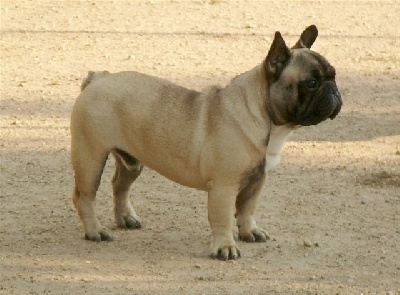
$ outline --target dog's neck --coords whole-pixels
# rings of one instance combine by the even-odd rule
[[[270,90],[269,85],[266,88],[266,96],[265,94],[266,107],[268,114],[271,120],[274,125],[279,126],[284,125],[278,118],[273,108],[271,100]]]
[[[262,63],[252,69],[237,76],[226,86],[226,88],[239,89],[246,103],[246,107],[251,114],[255,117],[262,119],[269,124],[269,121],[265,99],[267,87],[267,82],[264,69]],[[255,87],[249,87],[249,85],[254,86]]]
[[[229,104],[230,106],[226,108],[232,121],[238,121],[238,116],[241,117],[239,121],[245,120],[248,124],[239,124],[238,128],[242,129],[242,132],[261,154],[265,154],[265,149],[268,144],[272,123],[267,111],[265,98],[266,94],[266,86],[267,88],[265,73],[262,64],[260,64],[252,69],[235,77],[222,91],[224,104]]]
[[[271,154],[274,157],[279,155],[284,143],[293,130],[290,126],[279,124],[275,124],[273,115],[268,109],[268,81],[265,71],[264,64],[260,64],[252,69],[236,77],[227,85],[226,89],[232,89],[232,91],[239,91],[244,101],[245,107],[253,118],[258,122],[259,132],[256,133],[263,138],[265,151],[270,158]],[[254,85],[254,87],[248,87],[248,85]],[[252,130],[253,135],[255,130]],[[269,166],[273,165],[270,163]]]

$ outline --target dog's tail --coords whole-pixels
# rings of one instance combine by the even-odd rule
[[[99,77],[101,77],[110,73],[108,71],[104,71],[100,72],[89,71],[87,76],[83,81],[81,85],[81,91],[83,91],[91,82]]]

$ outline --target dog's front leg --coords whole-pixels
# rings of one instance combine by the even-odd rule
[[[212,247],[211,257],[215,259],[226,260],[237,260],[240,256],[240,252],[234,240],[232,232],[232,225],[234,217],[235,202],[237,193],[237,188],[234,186],[214,186],[208,193],[208,215],[211,228],[212,238],[211,249]]]
[[[258,201],[260,197],[260,192],[264,186],[265,180],[265,175],[264,173],[258,177],[254,177],[239,193],[236,200],[236,211],[237,223],[239,231],[239,239],[248,242],[265,242],[270,239],[268,233],[264,230],[258,227],[254,218],[254,216]]]

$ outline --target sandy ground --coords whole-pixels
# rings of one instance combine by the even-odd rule
[[[387,294],[392,295],[400,293],[400,11],[399,1],[162,1],[21,1],[1,0],[1,29],[0,258],[0,294]],[[234,76],[260,63],[269,49],[274,31],[280,30],[290,45],[294,43],[303,29],[314,22],[319,28],[320,36],[313,48],[328,58],[337,69],[337,79],[345,104],[338,118],[315,127],[299,129],[285,146],[281,165],[271,173],[258,210],[258,224],[269,231],[274,239],[263,244],[239,243],[244,258],[234,262],[213,261],[208,257],[210,234],[207,218],[205,193],[179,186],[146,169],[131,190],[131,196],[145,224],[141,230],[127,231],[114,229],[110,180],[113,170],[112,159],[106,166],[98,196],[98,209],[103,223],[112,230],[117,240],[109,243],[93,243],[84,240],[82,228],[71,201],[73,177],[69,159],[70,151],[69,116],[82,79],[89,70],[136,70],[162,77],[191,88],[200,89],[209,84],[225,84]]]

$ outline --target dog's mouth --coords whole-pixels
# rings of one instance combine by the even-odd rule
[[[310,99],[297,109],[293,122],[296,125],[307,126],[316,125],[329,118],[332,120],[338,115],[341,109],[342,103],[341,96],[334,82],[328,82],[325,86],[320,88]]]
[[[336,107],[332,113],[329,117],[332,120],[338,115],[341,109],[342,103],[341,96],[339,92],[338,91],[334,94],[335,104],[336,102]]]

